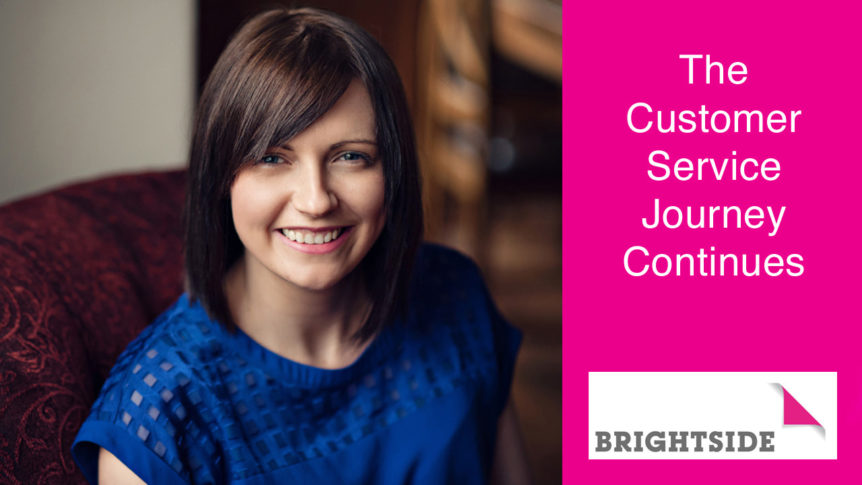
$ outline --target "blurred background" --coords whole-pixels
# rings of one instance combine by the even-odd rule
[[[0,0],[0,204],[64,184],[114,173],[179,168],[185,164],[193,108],[202,85],[233,31],[248,17],[266,7],[280,4],[317,6],[343,14],[361,24],[384,45],[400,71],[414,117],[423,172],[428,239],[459,248],[480,263],[500,311],[525,333],[513,390],[536,483],[561,483],[561,0],[381,0],[375,1],[321,0],[286,2],[247,0],[156,0],[145,2],[105,0]]]

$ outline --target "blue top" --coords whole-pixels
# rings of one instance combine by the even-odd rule
[[[465,257],[439,246],[423,245],[417,258],[407,317],[382,330],[357,361],[342,369],[328,370],[299,364],[269,351],[239,330],[231,333],[212,320],[198,303],[190,304],[186,294],[139,335],[120,356],[73,445],[72,454],[89,482],[96,483],[99,446],[108,450],[145,481],[152,484],[197,483],[445,484],[486,484],[493,455],[498,418],[507,401],[520,334],[500,317],[489,297],[476,266]]]

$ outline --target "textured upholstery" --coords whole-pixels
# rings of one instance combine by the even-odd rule
[[[0,207],[0,484],[84,483],[83,477],[72,460],[69,447],[119,352],[149,323],[176,299],[182,290],[181,218],[185,176],[182,171],[115,176],[63,188]]]

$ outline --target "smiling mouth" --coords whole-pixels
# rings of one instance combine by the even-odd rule
[[[281,229],[282,234],[290,240],[301,244],[314,245],[329,243],[337,239],[349,228],[342,227],[327,231],[295,230]]]

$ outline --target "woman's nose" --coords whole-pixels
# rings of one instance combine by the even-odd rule
[[[319,217],[324,216],[329,213],[337,207],[338,202],[337,198],[328,186],[326,173],[324,169],[318,166],[308,166],[304,173],[300,182],[293,195],[293,205],[300,212],[310,217]]]

